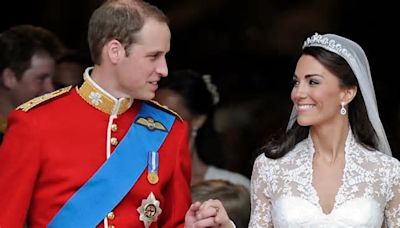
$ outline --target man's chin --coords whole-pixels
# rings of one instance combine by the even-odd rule
[[[153,93],[149,93],[140,97],[141,98],[136,98],[134,99],[146,100],[150,100],[154,99],[155,95],[154,91]]]

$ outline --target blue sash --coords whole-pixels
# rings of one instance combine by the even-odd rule
[[[139,114],[123,139],[113,152],[110,157],[100,168],[66,203],[55,216],[48,226],[49,228],[95,227],[106,217],[109,212],[113,210],[131,189],[143,172],[147,165],[147,156],[149,151],[158,151],[165,139],[175,119],[173,115],[159,110],[143,102]],[[166,130],[152,129],[137,123],[139,119],[147,118],[151,117],[159,123],[165,126]]]

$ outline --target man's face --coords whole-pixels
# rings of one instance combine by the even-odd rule
[[[170,48],[170,40],[171,36],[169,28],[167,24],[149,18],[146,21],[141,31],[137,35],[137,42],[133,44],[129,51],[129,55],[122,58],[117,65],[117,90],[127,96],[135,99],[148,100],[153,99],[158,86],[158,81],[163,77],[167,76],[168,70],[165,56]]]
[[[53,78],[53,82],[56,89],[57,89],[71,85],[76,85],[80,84],[83,79],[84,66],[77,63],[71,62],[63,62],[56,65],[56,72]]]
[[[54,89],[52,82],[52,77],[55,71],[55,62],[53,58],[46,54],[36,54],[32,56],[31,63],[31,67],[26,70],[22,75],[19,80],[17,80],[14,86],[10,89],[11,95],[11,99],[15,107],[33,98],[44,94],[53,91]]]

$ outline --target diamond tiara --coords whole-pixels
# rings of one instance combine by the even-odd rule
[[[206,85],[207,89],[211,94],[213,99],[213,103],[214,105],[218,104],[220,97],[219,99],[219,94],[217,88],[211,81],[211,76],[210,74],[201,75],[204,82]]]
[[[317,46],[322,47],[339,55],[346,58],[350,59],[354,58],[352,56],[345,47],[344,47],[339,43],[338,43],[333,39],[328,39],[330,38],[324,36],[317,33],[316,32],[313,36],[309,37],[305,40],[302,48],[304,49],[304,48],[312,46]]]

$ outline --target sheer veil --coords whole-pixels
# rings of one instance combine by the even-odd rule
[[[366,107],[369,119],[378,137],[378,149],[382,152],[388,155],[392,155],[389,143],[387,139],[386,134],[379,116],[378,108],[372,79],[371,76],[368,60],[362,48],[355,42],[346,38],[333,34],[326,34],[322,35],[315,33],[314,35],[306,39],[302,48],[316,46],[321,47],[337,54],[344,58],[350,66],[356,76]],[[297,114],[295,109],[293,108],[288,125],[288,129],[292,127],[296,119]]]

